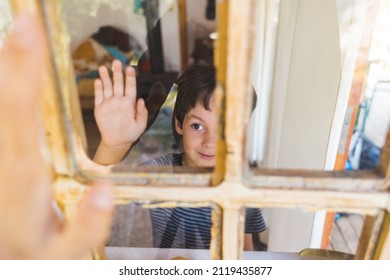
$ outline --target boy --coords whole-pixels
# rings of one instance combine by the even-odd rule
[[[144,165],[160,165],[198,167],[215,167],[215,145],[217,126],[217,117],[215,111],[214,89],[216,85],[214,67],[210,65],[193,65],[186,70],[177,81],[178,91],[173,116],[173,132],[178,145],[182,148],[183,153],[175,153],[162,156],[147,161]],[[112,164],[120,162],[127,151],[142,133],[146,126],[147,113],[144,103],[141,99],[136,102],[135,82],[134,71],[130,68],[126,68],[126,85],[123,84],[122,68],[120,62],[115,61],[113,67],[113,75],[114,85],[112,86],[106,67],[99,67],[100,79],[95,82],[95,117],[103,139],[94,158],[96,162],[103,164]],[[208,249],[210,245],[211,213],[211,208],[207,207],[195,208],[158,208],[150,210],[153,229],[153,241],[155,247],[166,248],[197,248]],[[259,209],[251,208],[246,210],[245,241],[245,249],[252,250],[251,234],[266,230],[265,222]]]

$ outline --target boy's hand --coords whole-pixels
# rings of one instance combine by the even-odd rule
[[[120,61],[114,59],[113,66],[113,85],[107,69],[103,66],[99,66],[100,79],[95,80],[95,107],[94,112],[98,127],[102,137],[102,143],[106,148],[113,149],[127,150],[139,138],[146,128],[148,113],[143,99],[136,100],[136,83],[135,70],[131,67],[126,68],[125,82],[122,72],[122,65]]]

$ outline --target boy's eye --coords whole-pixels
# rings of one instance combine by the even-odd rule
[[[195,123],[191,125],[192,128],[196,130],[204,130],[204,128],[201,124]]]

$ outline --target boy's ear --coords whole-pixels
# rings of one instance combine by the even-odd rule
[[[180,123],[177,119],[176,117],[175,120],[175,128],[176,132],[180,135],[183,135],[182,125]]]

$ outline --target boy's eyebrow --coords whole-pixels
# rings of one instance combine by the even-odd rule
[[[202,122],[204,122],[204,120],[200,117],[192,114],[188,116],[189,120],[190,118],[194,118]]]

